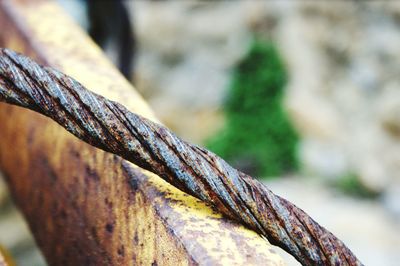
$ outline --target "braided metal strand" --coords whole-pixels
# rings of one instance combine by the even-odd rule
[[[210,204],[229,217],[254,230],[268,239],[271,243],[279,246],[291,254],[304,265],[363,265],[344,244],[331,233],[318,224],[303,211],[288,201],[276,195],[257,180],[233,168],[216,155],[200,147],[186,143],[166,128],[127,110],[124,106],[89,91],[73,79],[49,67],[42,67],[28,58],[6,49],[0,49],[0,101],[31,109],[51,118],[79,138],[103,150],[114,153],[158,175],[174,186]]]

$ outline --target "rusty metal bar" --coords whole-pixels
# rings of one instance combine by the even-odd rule
[[[121,104],[111,101],[84,88],[79,82],[52,68],[41,66],[27,57],[7,49],[0,48],[0,100],[33,110],[51,118],[79,138],[97,147],[118,155],[158,175],[171,184],[183,191],[212,205],[224,214],[258,232],[293,255],[304,265],[357,265],[361,264],[351,252],[341,241],[313,220],[308,215],[288,201],[275,195],[261,183],[231,167],[222,159],[210,152],[181,140],[166,128],[128,110]]]
[[[0,249],[0,266],[14,266],[15,264],[12,260],[12,258],[11,257],[7,257],[7,253],[6,255],[2,249]]]
[[[197,264],[211,265],[282,265],[282,260],[272,250],[270,244],[253,232],[244,228],[238,224],[227,220],[200,201],[172,187],[153,174],[125,162],[121,158],[94,148],[78,140],[55,123],[35,113],[12,106],[0,104],[0,167],[5,173],[14,198],[26,217],[37,242],[50,264],[83,265],[189,265]],[[132,111],[156,121],[146,104],[104,57],[101,52],[64,14],[53,2],[43,1],[0,0],[0,45],[24,52],[44,64],[54,66],[72,76],[97,93],[122,103]],[[124,169],[122,163],[129,164]]]

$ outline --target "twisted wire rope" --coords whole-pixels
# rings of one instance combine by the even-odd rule
[[[156,174],[177,188],[211,205],[230,218],[235,220],[265,237],[273,244],[284,249],[304,265],[363,265],[352,252],[335,236],[316,222],[303,211],[288,201],[276,195],[259,181],[233,168],[222,159],[206,149],[188,143],[180,139],[168,129],[130,111],[119,103],[107,99],[88,90],[72,78],[52,68],[41,66],[29,58],[7,49],[0,49],[0,101],[31,109],[53,119],[71,133],[82,140],[103,150],[116,154],[133,163]]]

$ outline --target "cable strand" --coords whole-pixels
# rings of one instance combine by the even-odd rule
[[[273,244],[280,246],[304,265],[363,265],[352,252],[335,236],[316,222],[303,211],[288,201],[276,195],[259,181],[235,169],[211,152],[183,141],[166,128],[131,112],[121,104],[111,101],[84,88],[80,83],[56,70],[49,67],[43,67],[26,57],[7,49],[0,49],[0,101],[31,109],[51,118],[77,137],[101,149],[118,155],[158,175],[174,186],[185,192],[210,204],[227,216],[264,236]]]

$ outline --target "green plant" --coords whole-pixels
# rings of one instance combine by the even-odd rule
[[[380,194],[379,192],[373,191],[368,188],[363,184],[361,183],[359,178],[356,174],[352,173],[347,173],[349,174],[344,175],[337,180],[335,184],[337,188],[343,192],[344,193],[353,196],[363,198],[377,198]]]
[[[284,87],[287,81],[287,73],[278,52],[272,43],[255,40],[248,53],[240,63],[235,67],[229,92],[224,107],[226,118],[226,125],[217,135],[207,141],[208,148],[224,158],[233,165],[245,171],[261,176],[276,176],[297,169],[296,147],[298,142],[298,136],[290,123],[287,115],[282,105]]]

